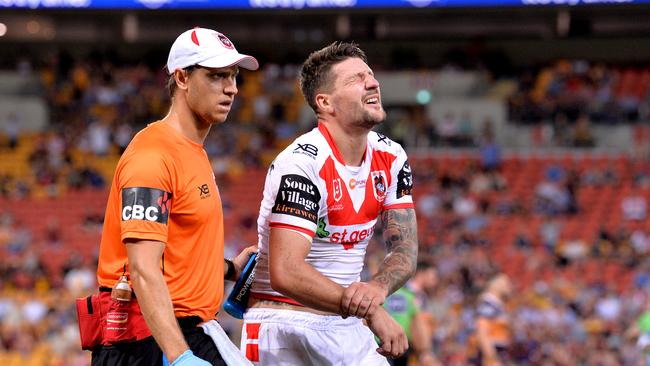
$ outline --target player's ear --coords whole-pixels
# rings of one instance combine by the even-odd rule
[[[334,108],[332,103],[331,102],[331,96],[328,94],[322,93],[315,95],[315,101],[319,111],[324,112],[322,113],[333,114],[334,112]]]
[[[174,71],[174,76],[176,84],[178,89],[186,90],[188,86],[189,74],[186,70],[182,69],[178,69]]]

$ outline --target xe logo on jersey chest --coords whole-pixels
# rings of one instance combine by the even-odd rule
[[[196,188],[199,190],[200,198],[203,199],[210,197],[210,192],[208,184],[204,184]]]

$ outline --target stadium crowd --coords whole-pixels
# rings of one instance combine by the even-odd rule
[[[435,265],[438,281],[424,290],[429,297],[422,310],[429,314],[435,354],[443,365],[467,365],[477,350],[475,327],[477,297],[493,274],[505,272],[516,286],[507,307],[513,334],[512,359],[516,365],[643,365],[644,350],[637,346],[637,338],[650,329],[633,331],[650,303],[650,223],[646,207],[650,198],[650,161],[618,156],[540,157],[504,156],[492,139],[490,128],[483,128],[482,138],[466,144],[476,148],[471,152],[412,156],[421,258]],[[95,263],[107,187],[118,157],[138,129],[166,113],[168,98],[164,91],[165,74],[161,67],[122,64],[99,56],[82,60],[62,55],[21,66],[22,71],[38,76],[50,109],[51,123],[40,133],[20,133],[20,116],[8,116],[0,142],[3,165],[0,176],[0,365],[88,365],[90,355],[79,348],[74,299],[95,292]],[[235,253],[256,237],[254,224],[265,168],[281,147],[314,123],[304,107],[295,81],[296,65],[268,65],[259,73],[242,73],[240,92],[229,121],[211,132],[205,145],[222,191],[226,215],[238,226],[228,235],[227,252]],[[650,93],[646,90],[629,99],[612,89],[625,74],[606,66],[562,61],[535,74],[521,74],[519,90],[510,99],[512,118],[526,123],[566,118],[565,125],[584,118],[600,122],[645,121]],[[436,124],[415,110],[411,114],[417,134],[430,139],[425,146],[446,145]],[[369,248],[368,265],[382,256],[382,244],[375,240]],[[399,136],[404,125],[389,120],[384,129]],[[251,205],[242,205],[242,189],[252,196]],[[39,211],[53,201],[55,210]],[[573,128],[579,130],[585,122],[576,122]]]

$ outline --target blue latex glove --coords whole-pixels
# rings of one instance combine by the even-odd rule
[[[198,357],[194,356],[193,352],[189,349],[182,354],[170,365],[165,355],[163,353],[163,366],[212,366],[210,363]]]

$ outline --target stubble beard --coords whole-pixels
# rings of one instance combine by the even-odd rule
[[[371,111],[364,110],[362,115],[361,124],[364,128],[371,129],[385,121],[386,117],[386,113],[382,108],[380,112],[375,113],[369,112]]]

